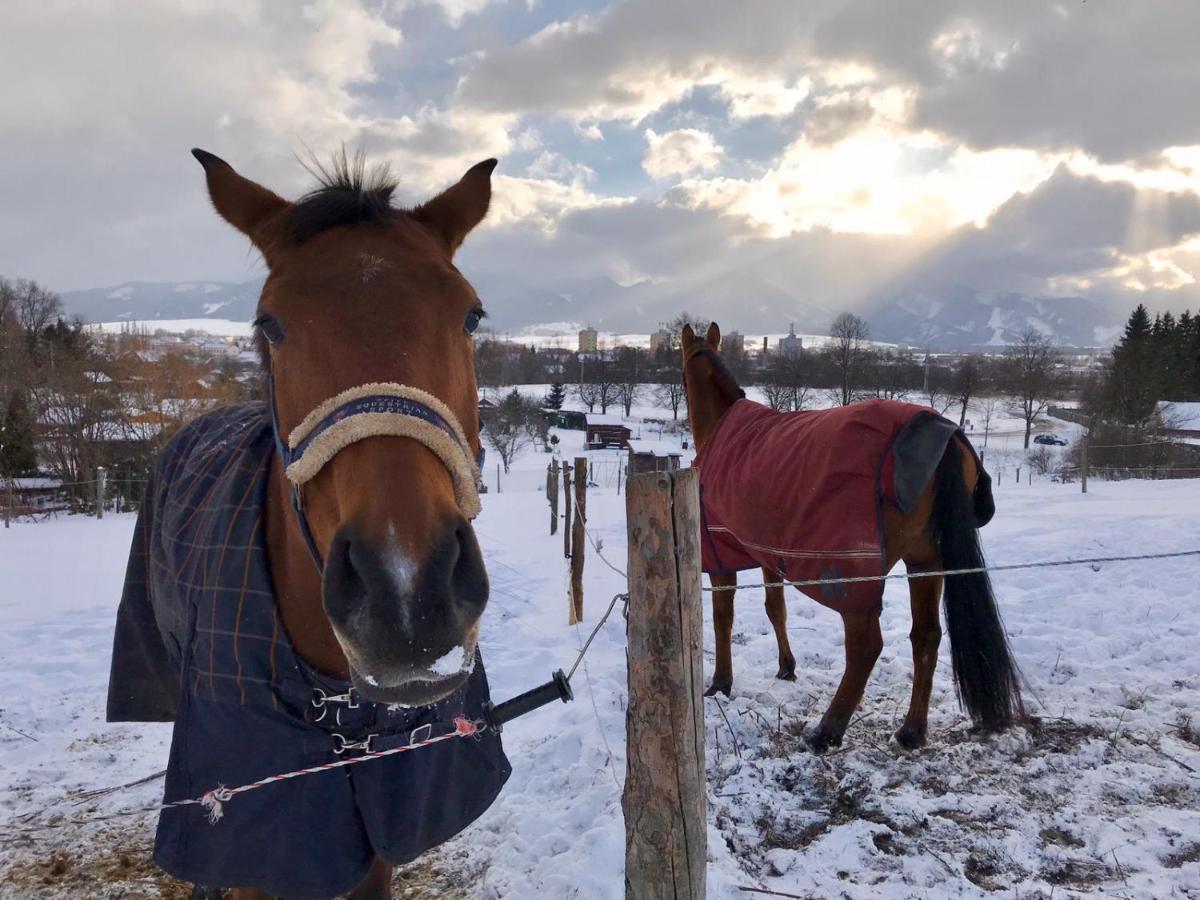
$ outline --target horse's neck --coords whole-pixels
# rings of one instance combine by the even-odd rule
[[[692,421],[693,433],[696,450],[701,450],[706,446],[711,435],[720,420],[736,401],[720,397],[714,399],[695,410]]]
[[[292,645],[302,659],[322,673],[344,679],[349,678],[347,661],[337,641],[323,608],[321,576],[310,555],[290,505],[290,488],[277,455],[271,466],[265,515],[265,522],[269,563],[277,608]]]

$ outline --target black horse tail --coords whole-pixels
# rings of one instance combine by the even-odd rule
[[[1025,715],[1020,690],[1020,674],[1014,661],[986,570],[944,577],[944,604],[952,654],[953,673],[958,700],[977,725],[989,731],[1003,730]],[[938,467],[934,512],[934,527],[944,569],[979,569],[986,566],[976,527],[994,512],[989,480],[982,471],[973,496],[968,490],[963,473],[962,451],[957,438],[951,439]]]

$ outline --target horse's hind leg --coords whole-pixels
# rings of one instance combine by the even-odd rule
[[[778,679],[794,681],[796,664],[795,658],[791,650],[786,627],[787,613],[784,596],[784,587],[780,586],[766,588],[765,609],[774,631],[777,642],[779,667],[776,675]],[[781,576],[767,569],[763,569],[764,583],[769,584],[779,584]]]
[[[713,590],[712,595],[712,609],[715,640],[715,665],[711,685],[705,692],[705,696],[712,696],[720,692],[730,697],[732,688],[732,633],[734,617],[734,595],[737,583],[737,573],[710,575],[710,583],[713,588],[728,588],[724,590]]]
[[[879,620],[879,613],[844,614],[846,667],[841,682],[833,700],[818,726],[807,741],[814,753],[822,753],[832,746],[840,746],[851,716],[861,700],[867,680],[881,652],[883,644]]]
[[[912,623],[910,635],[914,665],[914,675],[911,703],[903,725],[896,733],[897,742],[906,749],[912,750],[924,745],[927,732],[927,719],[933,679],[942,633],[939,622],[939,612],[942,584],[942,577],[909,578],[909,583]],[[933,567],[929,565],[913,564],[905,561],[910,573]]]

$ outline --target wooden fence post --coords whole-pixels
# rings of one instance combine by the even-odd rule
[[[574,624],[583,620],[583,578],[586,542],[585,532],[586,514],[586,491],[588,480],[588,460],[584,457],[576,457],[574,464],[574,516],[571,552],[570,579],[570,603],[569,624]]]
[[[563,531],[564,557],[570,559],[572,550],[571,543],[572,525],[571,521],[572,509],[572,501],[570,488],[571,474],[571,468],[564,459],[562,466],[562,476],[564,511]]]
[[[1090,440],[1090,432],[1084,434],[1081,450],[1081,493],[1087,493],[1088,467],[1088,447]]]
[[[626,833],[626,900],[704,900],[707,846],[700,563],[698,473],[692,468],[630,475],[626,483],[628,536],[628,649],[627,772],[622,802]]]
[[[10,521],[14,508],[14,492],[12,479],[8,479],[6,483],[5,500],[6,500],[4,514],[4,526],[7,530],[10,526]]]
[[[547,498],[550,508],[550,535],[557,534],[558,520],[558,464],[556,460],[548,465],[546,487]]]
[[[106,471],[105,467],[101,466],[96,468],[95,496],[96,508],[96,519],[102,519],[103,515],[105,500],[106,476]]]

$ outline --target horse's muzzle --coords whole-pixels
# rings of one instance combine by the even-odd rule
[[[425,560],[414,560],[393,547],[368,540],[353,524],[340,527],[330,544],[322,582],[325,611],[348,659],[353,682],[361,694],[369,700],[413,706],[436,702],[462,685],[473,666],[479,619],[488,598],[488,581],[478,543],[466,519],[457,518],[450,523]]]

